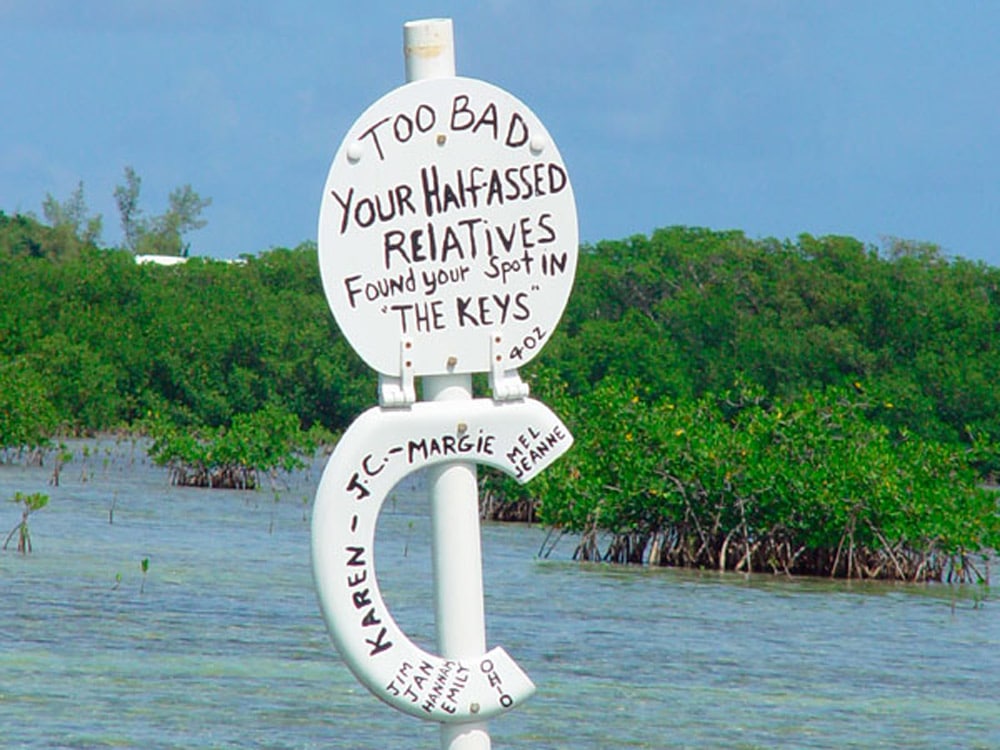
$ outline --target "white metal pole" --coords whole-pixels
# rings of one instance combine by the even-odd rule
[[[435,467],[428,476],[432,527],[432,564],[438,649],[444,658],[476,659],[486,652],[485,617],[482,572],[482,559],[476,466],[466,462],[454,462]],[[456,73],[452,19],[426,19],[404,23],[404,50],[407,82],[430,78],[453,77]],[[490,750],[491,744],[486,721],[473,723],[441,725],[441,750]],[[422,384],[424,401],[463,400],[473,399],[471,374],[424,376]]]
[[[431,78],[455,77],[456,71],[453,28],[452,19],[440,18],[410,21],[404,24],[404,51],[407,82]]]

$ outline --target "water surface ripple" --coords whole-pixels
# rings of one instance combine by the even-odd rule
[[[4,535],[21,517],[10,500],[15,491],[48,493],[51,504],[31,518],[34,554],[0,553],[0,745],[12,748],[438,748],[438,729],[387,709],[357,684],[331,647],[314,595],[309,562],[309,508],[323,462],[291,477],[275,490],[232,492],[170,488],[164,471],[148,465],[141,444],[72,443],[75,453],[56,488],[48,484],[52,469],[0,464],[0,530]],[[538,694],[523,707],[490,724],[495,748],[1000,748],[1000,618],[995,597],[976,587],[867,585],[585,565],[569,562],[573,544],[564,541],[547,561],[535,556],[546,534],[537,527],[486,524],[482,530],[489,645],[502,645],[538,684]],[[380,583],[393,614],[413,640],[434,650],[426,505],[418,476],[398,487],[382,512],[376,550]]]

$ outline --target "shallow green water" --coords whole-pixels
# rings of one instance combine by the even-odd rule
[[[0,533],[19,521],[19,509],[5,501],[16,491],[49,493],[51,504],[31,518],[34,555],[0,554],[0,746],[14,748],[438,748],[438,728],[398,714],[369,695],[342,665],[328,640],[313,592],[309,560],[309,507],[323,463],[290,479],[278,491],[230,492],[170,488],[164,471],[146,465],[141,447],[94,443],[85,458],[79,444],[57,487],[48,486],[51,468],[0,467]],[[1000,748],[1000,613],[996,599],[973,587],[865,585],[577,565],[568,561],[573,545],[564,541],[547,561],[535,557],[545,535],[543,529],[487,524],[483,530],[489,645],[502,645],[538,684],[538,694],[522,708],[490,723],[494,748]],[[393,614],[409,635],[430,648],[433,641],[428,521],[418,479],[400,487],[382,513],[377,546],[380,583]],[[139,566],[143,557],[151,561],[145,581]]]

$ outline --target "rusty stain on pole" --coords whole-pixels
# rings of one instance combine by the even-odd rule
[[[406,67],[406,81],[455,76],[454,36],[452,20],[446,18],[411,21],[404,24],[404,55]]]

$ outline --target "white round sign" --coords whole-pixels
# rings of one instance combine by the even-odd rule
[[[385,375],[399,376],[405,366],[415,375],[485,372],[502,359],[508,368],[518,368],[536,355],[556,327],[571,290],[578,254],[578,232],[575,202],[567,171],[553,140],[537,117],[519,100],[499,88],[475,79],[457,77],[423,80],[404,85],[375,102],[352,126],[334,158],[324,189],[319,220],[319,259],[324,291],[340,329],[367,364]]]

